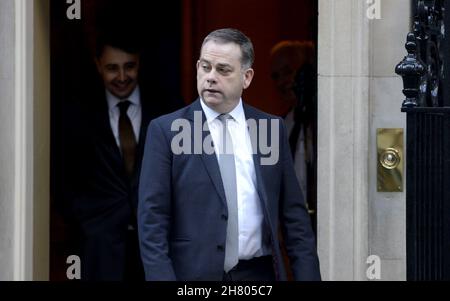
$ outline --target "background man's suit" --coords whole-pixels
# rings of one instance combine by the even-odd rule
[[[66,124],[68,128],[65,137],[65,147],[63,163],[65,164],[64,173],[67,178],[65,182],[65,199],[69,202],[65,208],[65,215],[80,229],[82,244],[81,248],[82,280],[123,280],[125,274],[127,279],[143,279],[141,264],[139,258],[137,238],[137,231],[130,231],[130,225],[136,229],[137,189],[143,150],[145,142],[147,126],[152,118],[161,115],[161,111],[168,113],[167,109],[158,110],[161,106],[149,102],[145,92],[141,90],[141,105],[142,115],[139,142],[137,148],[134,174],[130,178],[126,172],[120,150],[117,144],[111,129],[108,105],[105,96],[104,90],[90,96],[87,101],[70,107],[70,111],[66,115]],[[131,261],[131,264],[123,264]]]
[[[208,155],[204,153],[200,155],[174,155],[171,150],[172,138],[178,134],[171,131],[172,122],[177,119],[188,119],[193,129],[194,111],[202,111],[199,99],[193,104],[174,113],[153,120],[149,126],[142,167],[139,190],[138,224],[142,258],[147,280],[222,280],[224,273],[224,263],[227,222],[227,211],[225,195],[216,155]],[[278,236],[278,217],[280,216],[282,228],[295,279],[300,280],[319,280],[320,276],[318,259],[316,253],[314,236],[310,226],[308,214],[297,183],[283,123],[280,119],[264,113],[244,104],[246,119],[265,120],[276,119],[280,120],[280,157],[278,163],[272,166],[261,166],[259,153],[253,156],[256,174],[258,195],[262,203],[265,231],[268,235],[272,249],[273,263],[276,279],[285,281],[286,275],[280,251]],[[203,112],[203,123],[206,120]],[[203,137],[209,134],[204,132]]]

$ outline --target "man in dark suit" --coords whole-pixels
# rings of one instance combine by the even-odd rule
[[[82,280],[145,280],[140,258],[136,223],[137,191],[143,150],[148,124],[151,119],[169,111],[162,109],[160,104],[150,103],[145,90],[141,89],[138,82],[140,62],[140,47],[137,39],[126,32],[114,31],[100,36],[98,40],[96,59],[97,70],[103,83],[101,91],[87,90],[84,101],[70,107],[65,121],[67,125],[64,163],[68,168],[64,171],[67,177],[65,191],[68,202],[66,214],[79,229],[81,236],[81,268]],[[153,91],[152,97],[160,96]]]
[[[242,92],[250,86],[254,73],[252,68],[254,53],[251,41],[240,31],[233,29],[222,29],[210,33],[203,42],[200,59],[197,64],[197,83],[200,99],[189,106],[171,114],[153,120],[149,126],[142,167],[139,190],[138,224],[141,254],[147,280],[180,280],[184,281],[201,280],[230,281],[253,280],[264,281],[287,279],[281,256],[277,226],[281,225],[295,280],[320,280],[319,264],[309,217],[297,182],[283,122],[279,118],[264,113],[243,103],[241,98]],[[267,145],[271,145],[271,153],[266,152]]]
[[[294,169],[296,173],[302,193],[305,198],[313,223],[313,230],[316,230],[317,192],[317,175],[316,171],[317,151],[317,95],[316,91],[317,87],[317,74],[315,70],[314,54],[315,50],[314,44],[310,41],[284,40],[275,45],[271,51],[271,76],[277,92],[279,105],[288,108],[288,112],[285,114],[284,119],[289,136],[289,142],[294,162]]]

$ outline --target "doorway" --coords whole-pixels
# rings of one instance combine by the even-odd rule
[[[287,113],[287,107],[276,101],[277,95],[271,79],[270,54],[272,46],[282,40],[308,40],[317,46],[317,1],[311,0],[299,1],[295,0],[269,1],[247,0],[238,2],[223,0],[212,1],[200,0],[170,1],[170,3],[161,2],[156,10],[153,5],[144,1],[128,1],[83,0],[81,10],[81,19],[71,19],[67,17],[68,4],[63,1],[51,1],[50,31],[51,40],[51,187],[50,280],[66,280],[67,257],[80,253],[77,231],[65,216],[66,187],[71,182],[66,163],[70,160],[64,133],[64,124],[71,121],[70,110],[72,102],[83,101],[83,91],[92,91],[100,86],[93,59],[95,51],[96,33],[110,10],[111,5],[119,7],[123,14],[128,14],[138,21],[136,27],[139,35],[143,38],[142,77],[143,84],[155,88],[155,99],[171,99],[175,107],[180,105],[177,100],[189,103],[196,99],[195,78],[195,64],[202,38],[209,32],[217,28],[228,27],[238,28],[252,38],[256,51],[256,61],[254,66],[256,76],[252,85],[244,96],[248,103],[266,112],[281,116]],[[311,208],[314,221],[317,214],[314,203]]]

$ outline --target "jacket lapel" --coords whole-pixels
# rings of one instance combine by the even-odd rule
[[[216,154],[209,155],[202,151],[201,157],[205,167],[223,203],[226,204],[226,199]],[[255,151],[253,157],[255,171],[257,184],[257,190],[265,212],[267,209],[267,194],[265,190],[264,179],[260,163],[261,161],[261,154],[257,145],[252,145]],[[194,113],[198,111],[202,112],[202,122],[206,122],[206,117],[202,109],[199,99],[191,105],[187,113],[187,117],[191,123],[192,131],[194,131]],[[255,110],[244,103],[244,110],[246,118],[255,120],[258,124],[261,117]],[[211,133],[207,130],[202,132],[202,144],[205,139]],[[259,125],[257,131],[259,136]],[[192,139],[192,146],[194,142]]]
[[[246,121],[250,119],[256,121],[257,125],[257,134],[258,139],[253,139],[252,139],[252,145],[254,152],[253,157],[254,169],[255,167],[256,181],[258,194],[263,205],[265,209],[267,208],[266,203],[267,205],[267,194],[266,194],[262,171],[260,161],[261,163],[261,154],[258,145],[254,145],[255,140],[257,144],[259,140],[260,130],[259,125],[259,121],[261,117],[259,115],[255,110],[244,103],[243,105],[246,118]]]
[[[92,112],[92,121],[95,125],[94,128],[97,129],[96,137],[94,137],[95,140],[93,141],[96,145],[101,146],[105,152],[109,153],[113,158],[118,167],[120,167],[122,163],[121,153],[119,147],[118,147],[111,128],[108,107],[105,96],[103,96],[101,103],[98,103],[97,109]],[[103,142],[97,144],[96,140],[102,141]]]
[[[139,137],[137,146],[136,150],[135,165],[134,172],[131,181],[132,186],[136,186],[137,187],[140,174],[142,161],[145,145],[147,133],[148,126],[150,122],[154,117],[152,114],[152,109],[149,103],[146,102],[141,90],[141,120]]]
[[[142,158],[146,140],[148,126],[151,120],[155,117],[152,113],[152,109],[150,105],[150,104],[145,101],[145,98],[141,97],[141,121],[139,138],[136,153],[136,158],[137,162],[140,162]],[[141,165],[139,163],[137,166]]]
[[[218,163],[216,154],[214,153],[210,155],[205,153],[202,147],[201,158],[203,163],[215,188],[223,203],[226,205],[226,200],[225,193]],[[195,112],[202,112],[202,127],[204,122],[206,122],[206,117],[202,109],[199,99],[191,105],[187,113],[187,117],[191,123],[192,133],[194,133],[194,117]],[[210,136],[210,132],[210,130],[202,131],[202,145],[206,137]],[[194,145],[194,135],[192,135],[192,145]]]

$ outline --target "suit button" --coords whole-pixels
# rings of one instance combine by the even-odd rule
[[[228,220],[228,216],[225,214],[224,214],[221,216],[222,220],[227,221]]]
[[[217,248],[219,251],[224,251],[225,249],[223,245],[218,245]]]

